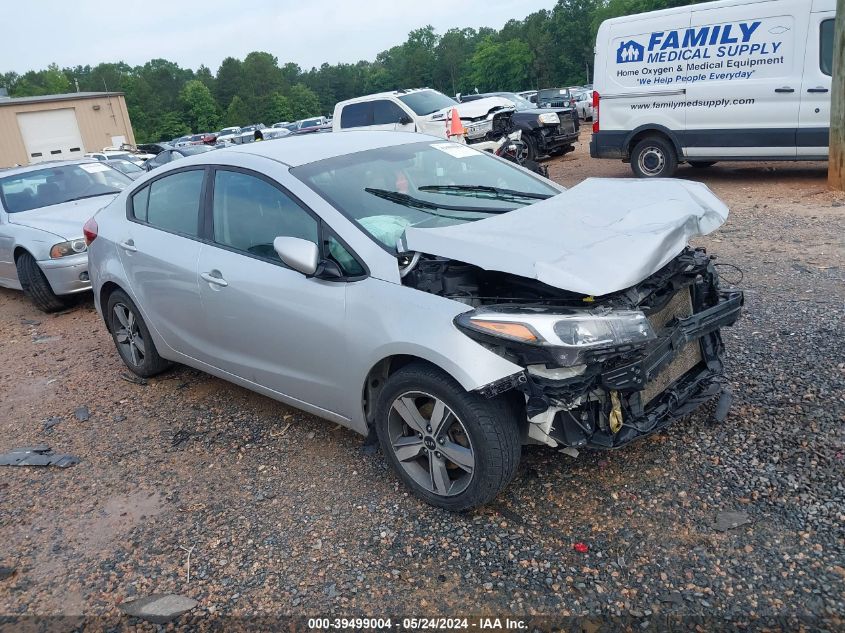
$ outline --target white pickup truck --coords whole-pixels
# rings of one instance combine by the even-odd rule
[[[520,132],[514,130],[511,118],[515,108],[512,102],[499,96],[461,103],[435,90],[427,88],[386,92],[364,96],[340,102],[335,106],[332,131],[363,130],[381,130],[418,132],[446,138],[452,108],[456,109],[465,131],[464,141],[477,149],[494,151],[504,135],[519,140]]]

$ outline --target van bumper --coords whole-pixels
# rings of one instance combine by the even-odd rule
[[[625,148],[625,144],[628,134],[626,131],[601,131],[593,134],[590,144],[590,157],[595,158],[619,159],[626,160],[628,157]]]

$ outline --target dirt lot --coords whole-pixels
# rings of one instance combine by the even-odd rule
[[[710,618],[709,623],[776,619],[789,629],[802,617],[807,627],[842,628],[845,611],[845,354],[843,350],[845,197],[827,192],[824,164],[720,164],[705,171],[682,167],[678,176],[707,182],[732,208],[727,225],[700,242],[725,262],[724,277],[747,290],[747,308],[739,325],[725,332],[728,373],[736,397],[729,416],[721,426],[710,421],[711,407],[678,421],[671,429],[617,453],[586,452],[574,459],[547,449],[528,449],[516,480],[492,506],[467,515],[452,515],[424,505],[403,491],[379,454],[373,454],[356,434],[193,370],[179,367],[143,386],[123,379],[125,372],[90,299],[55,317],[37,312],[17,291],[0,290],[0,450],[43,442],[82,461],[71,468],[1,468],[0,473],[0,564],[17,570],[0,584],[0,617],[27,614],[86,614],[105,627],[120,623],[120,602],[152,593],[177,592],[199,600],[198,608],[176,621],[182,626],[240,616],[293,614],[622,616],[647,629],[667,615]],[[630,177],[627,164],[590,160],[585,140],[575,154],[549,162],[552,177],[569,186],[591,176]],[[713,527],[718,512],[747,512],[750,523],[722,532]],[[575,542],[587,544],[588,553],[574,551]]]

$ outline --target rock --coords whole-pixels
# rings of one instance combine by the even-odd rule
[[[113,421],[116,422],[121,422],[126,420],[127,419],[126,416],[122,415],[114,415],[113,417]]]
[[[12,577],[16,574],[16,569],[11,567],[0,566],[0,581],[8,579]]]
[[[47,431],[51,429],[55,426],[63,422],[63,418],[58,416],[53,416],[44,421],[43,426],[43,430]]]
[[[325,589],[326,596],[330,599],[332,599],[338,596],[339,594],[334,583],[330,583],[332,584],[327,585]]]
[[[834,207],[841,207],[845,206],[845,201],[835,200],[834,199],[831,206]]]
[[[90,416],[90,412],[87,406],[84,405],[77,408],[74,412],[75,418],[79,421],[85,421],[89,420]]]
[[[121,604],[119,608],[127,615],[140,618],[156,624],[164,624],[176,618],[182,614],[196,607],[198,601],[184,596],[173,594],[154,594],[149,596]]]
[[[310,440],[315,438],[315,432],[312,431],[312,432],[307,433],[307,439],[309,439]]]
[[[725,511],[717,514],[714,529],[724,532],[730,529],[736,528],[751,522],[747,513],[743,512]]]

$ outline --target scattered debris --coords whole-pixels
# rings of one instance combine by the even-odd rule
[[[119,375],[123,380],[131,383],[143,386],[147,386],[148,382],[147,380],[143,378],[127,372],[123,372]]]
[[[715,410],[713,416],[713,420],[718,423],[722,423],[726,418],[733,400],[732,392],[725,385],[721,393]]]
[[[46,343],[61,340],[61,336],[38,335],[34,335],[32,339],[32,343]]]
[[[196,607],[197,601],[187,597],[175,594],[154,594],[143,598],[122,603],[119,607],[126,615],[143,619],[156,624],[165,624]]]
[[[12,567],[0,566],[0,581],[6,580],[13,577],[16,573],[16,569]]]
[[[578,449],[571,447],[565,447],[559,451],[559,452],[568,456],[574,459],[578,457],[579,453]]]
[[[49,431],[55,426],[63,422],[65,420],[61,417],[57,416],[54,416],[49,418],[43,422],[43,431]]]
[[[187,552],[187,579],[186,584],[190,584],[190,569],[191,555],[195,547],[193,544],[189,549],[183,546],[180,546],[181,549]]]
[[[64,468],[79,463],[79,458],[68,454],[53,454],[49,446],[41,444],[37,446],[17,448],[7,453],[0,454],[0,466],[53,466]]]
[[[22,324],[32,326],[34,327],[40,325],[41,323],[40,321],[22,318],[21,321]]]
[[[730,529],[736,528],[751,522],[747,513],[739,511],[725,511],[717,514],[714,529],[724,532]]]
[[[589,549],[588,545],[582,542],[578,542],[573,545],[573,549],[577,552],[583,554],[588,553]]]
[[[84,405],[77,408],[74,412],[75,418],[79,421],[85,421],[89,420],[90,416],[90,412],[87,406]]]

